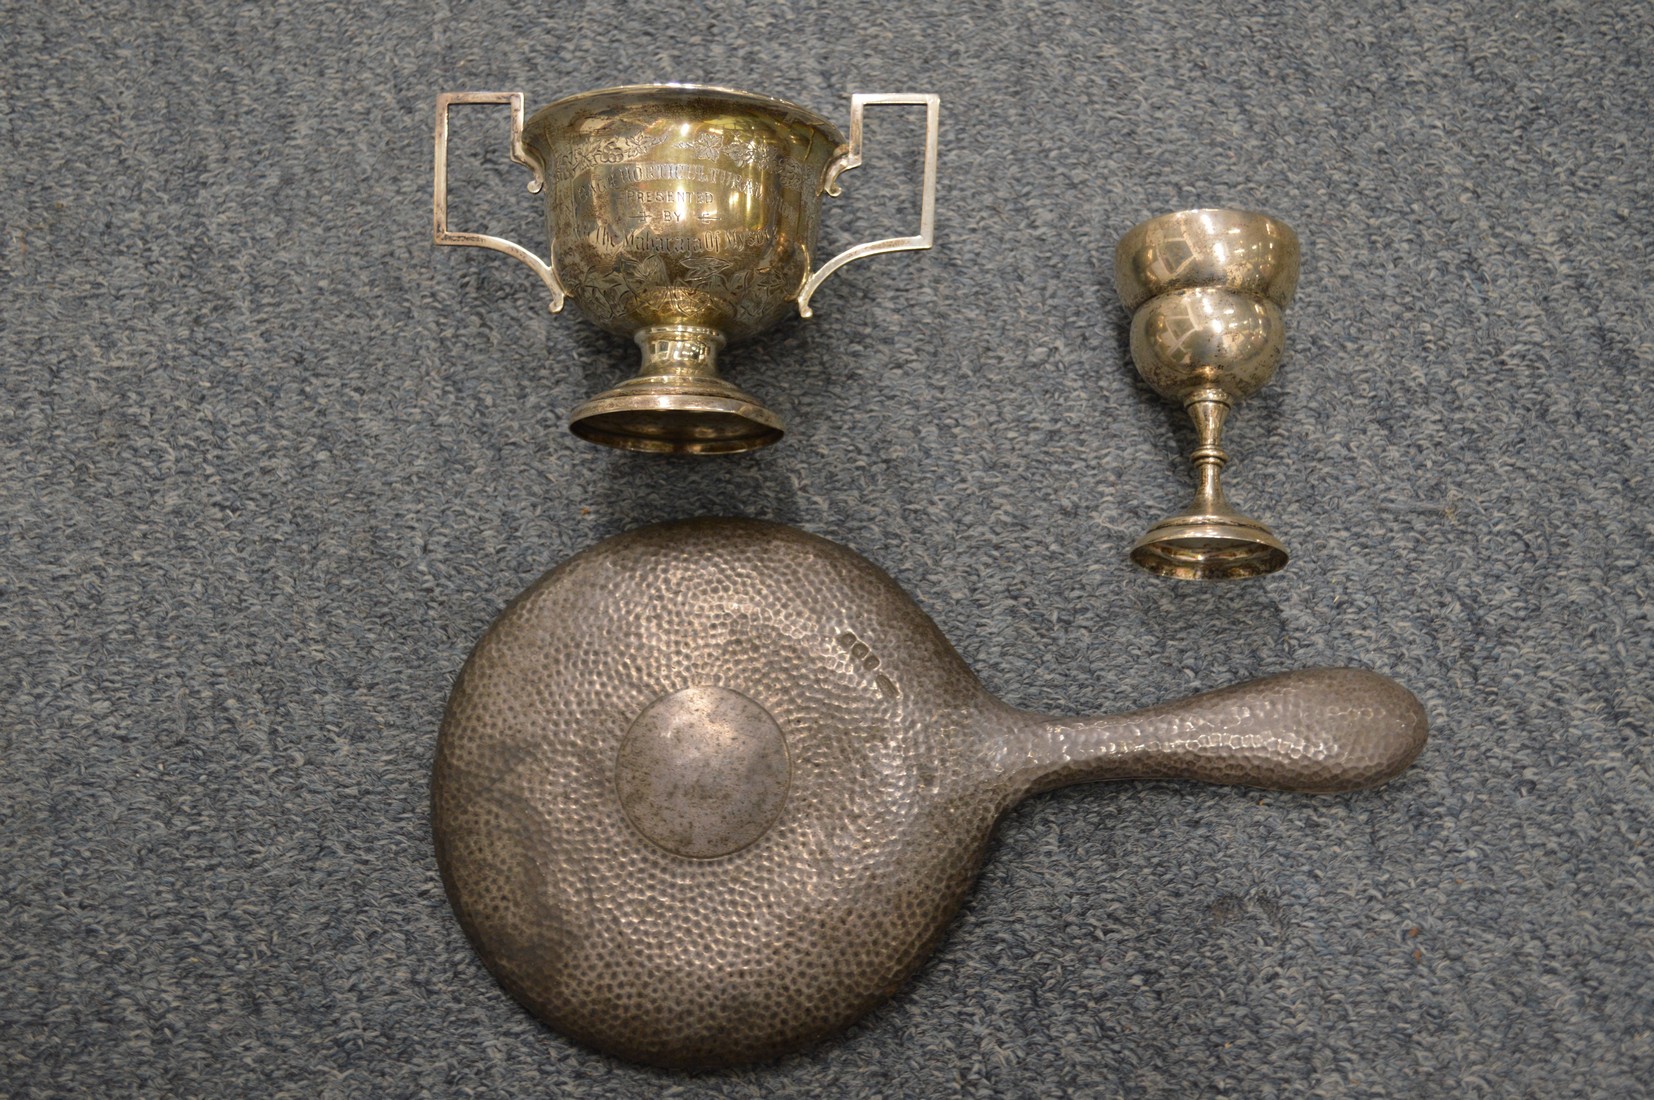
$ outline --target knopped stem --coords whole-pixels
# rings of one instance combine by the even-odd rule
[[[1231,511],[1221,484],[1221,472],[1229,457],[1220,444],[1223,428],[1233,400],[1220,386],[1210,385],[1193,390],[1185,400],[1184,407],[1194,424],[1199,443],[1190,456],[1195,465],[1197,478],[1195,500],[1189,511],[1194,516],[1229,515]]]

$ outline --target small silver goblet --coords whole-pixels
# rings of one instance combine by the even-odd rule
[[[1195,424],[1199,443],[1191,456],[1197,471],[1196,499],[1186,511],[1156,523],[1130,550],[1133,562],[1155,573],[1182,579],[1234,579],[1268,574],[1286,565],[1289,553],[1267,526],[1232,509],[1225,497],[1219,475],[1228,458],[1220,443],[1223,426],[1232,405],[1266,385],[1277,367],[1285,341],[1281,310],[1290,304],[1298,281],[1300,248],[1295,232],[1280,220],[1251,211],[1215,208],[1189,210],[1160,216],[1137,225],[1120,240],[1116,250],[1115,279],[1118,292],[1133,315],[1130,346],[1139,375],[1163,397],[1181,402]]]

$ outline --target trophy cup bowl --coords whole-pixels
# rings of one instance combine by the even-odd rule
[[[853,95],[849,139],[827,119],[789,102],[727,88],[683,83],[606,88],[556,100],[524,121],[521,93],[446,93],[438,98],[434,211],[436,243],[492,248],[533,267],[551,292],[553,313],[571,298],[592,323],[637,342],[644,358],[637,376],[577,407],[568,426],[582,438],[630,450],[703,454],[747,451],[773,443],[785,432],[780,418],[757,399],[717,374],[718,351],[771,327],[792,309],[809,318],[811,297],[826,277],[848,261],[883,252],[928,248],[932,245],[939,100],[935,95]],[[818,265],[815,258],[822,194],[838,195],[838,176],[861,163],[862,111],[869,104],[921,104],[928,110],[920,234],[857,245]],[[460,103],[508,104],[512,111],[512,158],[535,172],[529,190],[543,194],[551,252],[545,260],[507,239],[449,231],[446,214],[447,108]]]
[[[1290,304],[1298,280],[1300,245],[1287,224],[1263,214],[1231,209],[1197,209],[1163,215],[1137,225],[1120,240],[1116,251],[1115,284],[1126,306],[1133,311],[1130,346],[1139,375],[1163,397],[1180,402],[1194,421],[1199,443],[1191,457],[1198,471],[1195,502],[1183,513],[1156,523],[1131,549],[1131,560],[1154,573],[1184,579],[1232,579],[1263,575],[1279,569],[1289,561],[1285,547],[1265,524],[1232,510],[1225,497],[1219,475],[1228,458],[1221,446],[1222,426],[1231,407],[1269,382],[1282,355],[1285,331],[1281,310]]]

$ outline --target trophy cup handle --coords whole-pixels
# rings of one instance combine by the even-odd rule
[[[921,203],[920,233],[914,236],[892,238],[855,245],[833,257],[807,278],[797,298],[800,317],[811,318],[810,298],[828,276],[849,262],[881,253],[932,248],[934,238],[934,217],[938,148],[939,97],[934,94],[856,94],[852,95],[848,151],[829,168],[823,187],[827,194],[835,197],[840,194],[838,179],[841,173],[862,165],[863,109],[868,104],[921,105],[926,106],[926,135]]]
[[[510,159],[532,170],[534,178],[528,185],[529,192],[539,194],[546,184],[543,168],[528,156],[523,142],[524,102],[521,92],[449,92],[438,95],[435,131],[433,209],[434,221],[433,242],[438,245],[482,247],[504,253],[528,265],[547,286],[551,294],[550,311],[556,313],[563,308],[566,295],[553,266],[555,255],[545,261],[515,242],[491,235],[449,231],[447,221],[447,169],[448,109],[453,104],[509,104],[511,112]]]

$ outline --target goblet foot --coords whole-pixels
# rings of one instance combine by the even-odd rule
[[[1290,558],[1284,546],[1265,524],[1233,512],[1216,514],[1187,513],[1162,520],[1147,531],[1133,546],[1129,555],[1135,564],[1159,575],[1182,579],[1207,580],[1239,579],[1269,574],[1285,566]]]
[[[670,375],[637,376],[577,407],[571,416],[569,429],[586,440],[629,450],[655,453],[708,454],[736,453],[758,449],[778,441],[785,432],[780,417],[742,389],[718,377]]]

